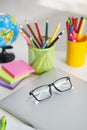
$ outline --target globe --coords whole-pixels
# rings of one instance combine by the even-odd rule
[[[19,27],[15,18],[12,16],[8,14],[2,13],[0,13],[0,47],[3,48],[9,46],[13,43],[15,43],[13,42],[17,39],[19,32]]]
[[[15,18],[12,16],[8,14],[2,13],[0,13],[0,48],[2,48],[2,52],[0,54],[0,63],[3,63],[8,62],[14,60],[15,56],[13,53],[8,53],[7,54],[6,49],[9,49],[14,48],[10,45],[13,43],[14,43],[18,36],[19,32],[19,27]]]

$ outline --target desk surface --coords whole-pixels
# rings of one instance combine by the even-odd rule
[[[44,31],[43,25],[47,18],[49,19],[49,23],[51,28],[50,29],[50,34],[52,33],[56,25],[61,21],[62,25],[61,29],[65,27],[65,20],[66,20],[68,16],[73,15],[75,14],[68,13],[66,12],[61,12],[57,10],[52,8],[48,8],[44,6],[40,6],[38,2],[34,1],[34,4],[33,1],[33,0],[26,1],[26,3],[22,1],[18,1],[18,7],[14,0],[2,0],[0,4],[0,12],[3,12],[8,13],[12,15],[17,19],[20,24],[24,24],[24,20],[25,18],[29,20],[31,24],[35,19],[38,19],[40,22],[40,26],[43,33]],[[87,78],[87,63],[86,65],[82,67],[77,69],[73,68],[70,67],[65,64],[65,54],[66,38],[66,34],[64,34],[63,39],[61,38],[58,43],[56,49],[56,64],[55,66],[68,72],[73,75],[74,75],[79,78],[83,80],[87,81],[86,76]],[[20,34],[14,45],[12,46],[14,47],[13,50],[9,50],[15,53],[16,57],[16,59],[21,59],[21,54],[23,54],[22,57],[23,60],[28,61],[28,51],[26,43],[23,38],[22,38]],[[0,99],[1,99],[7,96],[15,91],[16,91],[20,88],[26,83],[24,82],[18,86],[15,90],[11,90],[4,88],[0,86]],[[0,110],[0,116],[5,115],[9,118],[13,120],[14,122],[18,122],[19,124],[23,124],[22,122],[8,113],[1,109]],[[30,76],[29,79],[30,82],[36,78],[38,77],[36,76]],[[33,9],[32,6],[28,6],[33,4]],[[76,13],[75,16],[77,16],[77,14]],[[19,7],[20,4],[20,9]],[[79,14],[78,16],[80,16]],[[62,51],[64,52],[61,52]]]

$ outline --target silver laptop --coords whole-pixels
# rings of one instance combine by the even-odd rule
[[[24,122],[29,125],[31,125],[37,129],[38,130],[87,130],[87,83],[80,80],[57,68],[54,69],[39,76],[38,77],[36,80],[31,82],[32,83],[27,82],[25,86],[12,94],[9,96],[0,101],[0,106],[7,111]],[[36,104],[36,100],[31,96],[29,94],[30,91],[35,88],[41,85],[47,84],[51,83],[60,78],[65,76],[69,76],[71,80],[72,84],[72,89],[68,91],[60,93],[53,93],[53,95],[49,98],[48,99],[43,101]]]

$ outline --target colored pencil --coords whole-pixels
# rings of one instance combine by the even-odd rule
[[[23,30],[20,29],[20,32],[25,40],[26,40],[27,44],[29,44],[31,46],[32,45],[29,38],[23,31]]]
[[[59,33],[57,37],[54,39],[50,45],[50,46],[47,47],[51,47],[59,38],[60,40],[60,38],[63,34],[65,30],[65,28],[63,31]]]
[[[38,44],[40,45],[37,45],[41,47],[41,44],[40,43],[33,30],[29,24],[28,21],[25,21],[28,28],[33,36],[37,43]]]
[[[19,27],[29,38],[30,36],[23,27],[24,26],[20,24]]]
[[[39,40],[40,38],[41,45],[43,45],[43,39],[41,34],[40,31],[37,21],[35,21],[35,26],[38,34]]]
[[[46,22],[45,34],[45,43],[47,41],[48,37],[48,19]]]
[[[55,38],[57,34],[60,27],[60,22],[56,27],[56,28],[49,41],[48,46],[50,45]]]

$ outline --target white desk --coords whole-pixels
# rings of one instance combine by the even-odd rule
[[[57,24],[57,23],[61,21],[62,25],[61,29],[65,27],[65,20],[68,19],[66,18],[72,14],[66,12],[66,13],[58,11],[57,9],[52,8],[48,8],[44,6],[40,6],[39,1],[27,0],[28,1],[18,0],[17,3],[13,0],[4,0],[0,2],[0,12],[3,12],[8,13],[12,15],[17,19],[19,23],[24,24],[24,20],[25,18],[29,20],[31,24],[35,19],[38,19],[40,21],[40,25],[42,32],[44,32],[43,23],[45,22],[46,18],[48,18],[50,23],[50,34],[52,33],[54,29]],[[59,40],[59,44],[57,45],[56,52],[56,65],[57,67],[66,71],[70,73],[83,80],[87,81],[86,76],[87,78],[87,65],[84,66],[84,67],[76,69],[74,68],[72,68],[66,65],[64,60],[65,60],[65,44],[66,38],[64,33],[64,37]],[[20,34],[14,45],[13,44],[14,48],[13,50],[10,50],[15,53],[16,57],[16,59],[21,59],[21,54],[23,60],[28,61],[28,52],[26,43]],[[12,93],[22,87],[26,83],[24,82],[18,86],[15,90],[11,90],[1,87],[0,88],[0,99],[1,99]],[[5,115],[6,115],[7,118],[15,122],[19,122],[19,124],[23,124],[23,123],[8,113],[1,109],[0,110],[0,116]],[[33,78],[30,76],[29,78],[30,82],[35,78],[38,76],[33,76]],[[64,51],[64,52],[58,52],[62,50]]]

